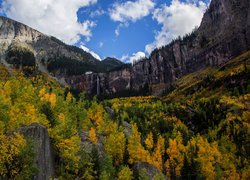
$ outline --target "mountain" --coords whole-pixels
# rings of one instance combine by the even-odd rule
[[[131,93],[132,91],[143,92],[147,91],[148,93],[159,94],[167,88],[178,79],[185,75],[210,66],[218,66],[222,65],[234,57],[243,53],[250,49],[250,1],[246,0],[212,0],[210,5],[203,18],[200,27],[196,30],[182,38],[176,39],[169,44],[153,51],[148,59],[141,61],[130,67],[125,68],[115,72],[104,74],[92,74],[92,78],[88,77],[86,82],[86,77],[79,77],[76,83],[72,82],[77,88],[77,86],[81,89],[77,82],[82,82],[79,84],[88,84],[84,87],[93,87],[92,90],[83,88],[82,90],[85,90],[90,93],[96,94],[96,89],[101,89],[101,93],[106,94],[112,94],[126,90]],[[101,78],[100,87],[97,88],[97,77]]]
[[[35,59],[35,63],[39,66],[39,69],[60,79],[65,77],[84,74],[88,71],[99,72],[104,72],[115,67],[119,66],[119,64],[116,65],[112,64],[107,64],[103,63],[95,58],[89,53],[85,51],[80,48],[73,46],[67,45],[54,37],[48,36],[23,24],[10,19],[5,17],[0,17],[0,43],[1,47],[0,51],[1,55],[1,62],[8,65],[8,60],[14,66],[16,66],[15,62],[9,59],[17,59],[21,57],[15,57],[18,51],[23,51],[23,55],[24,53],[33,54]]]
[[[108,57],[103,60],[102,61],[103,64],[106,69],[106,71],[110,71],[120,67],[124,65],[124,63],[115,58]]]
[[[220,66],[238,55],[245,52],[250,49],[250,2],[247,0],[212,0],[210,5],[203,18],[200,27],[184,37],[174,40],[169,44],[163,47],[154,50],[148,58],[137,63],[132,66],[128,64],[124,64],[112,58],[105,59],[104,61],[99,61],[90,54],[77,47],[67,45],[53,37],[47,36],[27,26],[4,17],[0,18],[0,25],[1,62],[7,65],[11,64],[15,67],[20,66],[21,62],[27,62],[28,65],[37,64],[40,70],[56,78],[61,82],[66,83],[72,88],[92,94],[113,95],[118,93],[137,94],[159,94],[170,87],[174,82],[185,75],[210,66]],[[20,58],[20,54],[25,54],[25,58]],[[24,51],[27,53],[21,53],[18,51]]]

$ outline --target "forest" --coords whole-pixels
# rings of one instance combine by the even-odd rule
[[[180,79],[160,97],[148,96],[140,96],[110,99],[87,98],[84,92],[75,97],[67,88],[40,72],[25,74],[19,69],[10,72],[6,67],[0,65],[0,177],[11,179],[31,179],[38,170],[34,161],[34,150],[35,142],[14,130],[36,122],[47,128],[56,157],[55,164],[56,170],[55,179],[100,179],[104,180],[115,179],[121,180],[142,179],[210,179],[250,179],[250,94],[250,52],[247,52],[219,68],[210,67],[188,75]],[[136,168],[142,163],[147,164],[146,168]],[[149,174],[150,169],[154,169],[154,175]],[[87,142],[92,146],[83,146]]]

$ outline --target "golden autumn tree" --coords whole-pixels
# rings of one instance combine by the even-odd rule
[[[145,142],[147,149],[151,151],[154,145],[153,136],[152,132],[150,132],[147,136]]]
[[[219,164],[221,160],[222,156],[218,148],[217,142],[208,143],[207,139],[206,139],[199,135],[197,137],[193,138],[188,142],[187,149],[190,157],[188,158],[193,158],[195,161],[199,169],[198,170],[204,178],[209,179],[216,179],[216,175],[215,168],[217,163]]]
[[[89,133],[89,139],[92,143],[97,144],[98,142],[98,141],[95,128],[90,128]]]
[[[26,145],[26,141],[23,136],[17,133],[13,133],[15,134],[10,137],[8,137],[2,134],[0,134],[0,176],[5,177],[7,173],[8,174],[14,179],[18,174],[21,167],[13,166],[15,163],[15,158],[17,158],[20,154],[27,144]]]
[[[71,137],[66,139],[62,139],[58,142],[56,146],[60,153],[60,155],[66,164],[66,169],[69,170],[75,170],[73,171],[77,174],[79,169],[79,165],[80,157],[78,154],[80,150],[80,137],[78,136],[73,136]]]
[[[123,132],[115,131],[108,136],[104,146],[106,151],[108,155],[112,156],[115,162],[115,165],[119,165],[123,162],[125,150],[125,136]]]
[[[145,150],[141,143],[141,133],[139,132],[136,124],[133,124],[132,127],[132,135],[129,137],[127,149],[128,149],[129,157],[129,163],[132,164],[138,161],[146,162],[150,161],[150,156],[149,152]]]
[[[164,139],[162,136],[159,136],[151,158],[151,162],[148,162],[151,164],[158,168],[158,169],[162,171],[163,164],[163,160],[162,158],[165,152],[165,148]]]
[[[118,180],[132,180],[133,178],[133,173],[130,169],[129,167],[125,166],[124,165],[120,171],[119,170],[118,176]]]
[[[41,101],[48,102],[52,108],[54,108],[56,104],[56,94],[52,93],[47,93],[46,89],[44,86],[39,92],[39,96],[41,100]]]
[[[8,130],[13,130],[21,126],[22,125],[28,125],[34,122],[38,122],[41,120],[42,122],[42,119],[39,115],[37,111],[37,110],[34,105],[29,104],[22,102],[24,103],[18,103],[14,105],[10,108],[9,114],[10,120],[8,124],[7,125]]]
[[[181,170],[184,164],[184,159],[185,147],[182,143],[182,137],[180,132],[176,133],[178,134],[176,138],[174,139],[169,138],[169,146],[166,151],[167,154],[169,158],[168,159],[165,164],[167,175],[168,177],[177,178],[181,176]]]
[[[105,112],[102,105],[98,104],[95,101],[88,110],[87,115],[87,122],[90,123],[91,123],[99,129],[100,129],[104,121],[104,116]],[[87,126],[89,126],[89,124],[84,125]]]

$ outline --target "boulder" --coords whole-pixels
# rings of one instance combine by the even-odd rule
[[[92,143],[89,139],[89,133],[87,132],[82,132],[80,136],[81,138],[81,148],[83,148],[85,152],[91,154],[95,147],[96,151],[97,149],[98,155],[100,160],[104,158],[105,156],[105,152],[104,147],[102,142],[104,141],[104,137],[99,135],[98,136],[98,143],[96,144]]]
[[[156,175],[158,178],[159,176],[165,179],[167,179],[167,177],[166,176],[162,174],[162,172],[152,165],[149,164],[144,162],[138,162],[134,164],[133,169],[135,175],[139,176],[139,174],[143,173],[144,176],[148,177],[149,180],[151,180],[156,179]]]
[[[48,180],[53,177],[55,173],[54,162],[53,150],[52,149],[50,140],[46,127],[43,126],[37,123],[32,123],[31,125],[20,128],[15,131],[15,132],[19,132],[19,133],[24,135],[26,139],[27,138],[31,138],[35,143],[34,149],[35,153],[35,158],[34,160],[37,166],[38,170],[38,172],[34,177],[35,180]]]

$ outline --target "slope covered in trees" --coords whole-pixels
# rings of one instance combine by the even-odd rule
[[[47,128],[55,153],[55,160],[56,178],[63,179],[74,179],[78,177],[82,179],[146,179],[153,166],[157,170],[151,178],[158,179],[163,179],[167,177],[174,179],[182,178],[217,179],[249,179],[250,172],[249,163],[250,135],[249,131],[250,111],[250,51],[218,68],[208,68],[188,75],[178,80],[171,88],[167,89],[163,97],[141,97],[121,98],[99,101],[95,98],[91,100],[85,98],[84,93],[75,98],[67,89],[45,75],[40,73],[24,74],[20,71],[14,71],[10,74],[6,68],[0,66],[0,177],[5,177],[11,179],[29,179],[37,173],[36,163],[32,160],[34,156],[33,147],[36,143],[15,132],[17,128],[29,125],[34,122],[40,123]],[[147,168],[137,168],[139,163],[147,164]]]

